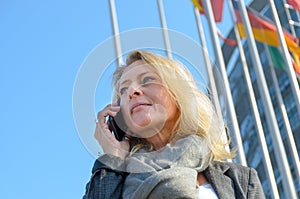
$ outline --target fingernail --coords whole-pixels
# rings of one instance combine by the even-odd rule
[[[113,112],[113,116],[116,116],[117,114],[117,112]]]

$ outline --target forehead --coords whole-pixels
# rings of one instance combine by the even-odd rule
[[[138,60],[129,65],[125,68],[122,75],[120,79],[121,80],[131,79],[132,78],[140,75],[146,73],[155,73],[155,69],[150,65],[146,63],[142,60]]]

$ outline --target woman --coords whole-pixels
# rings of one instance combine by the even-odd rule
[[[222,120],[218,119],[210,100],[198,89],[190,72],[180,63],[146,51],[133,51],[128,55],[125,66],[120,67],[115,71],[113,80],[114,86],[114,100],[117,102],[107,106],[98,113],[98,120],[95,132],[95,137],[103,149],[104,153],[95,163],[90,182],[87,184],[85,198],[207,198],[264,198],[260,182],[254,169],[223,161],[234,156],[233,152],[229,152],[225,147],[229,145],[221,140],[221,134],[225,130]],[[111,116],[119,119],[121,115],[126,125],[121,127],[127,134],[122,141],[118,141],[111,132],[106,117]]]

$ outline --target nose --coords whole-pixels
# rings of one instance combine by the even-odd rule
[[[134,98],[143,94],[143,93],[140,86],[134,86],[130,87],[129,97],[130,99]]]

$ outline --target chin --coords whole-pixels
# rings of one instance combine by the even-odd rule
[[[133,133],[133,137],[134,136],[142,138],[147,138],[151,137],[160,132],[163,128],[164,124],[164,120],[156,121],[152,121],[151,119],[149,120],[143,120],[143,122],[137,122],[132,125],[132,127],[130,124],[129,130],[130,128]]]
[[[131,123],[133,128],[142,128],[150,126],[152,122],[153,122],[152,117],[149,113],[145,114],[135,114],[131,115],[130,123]]]

